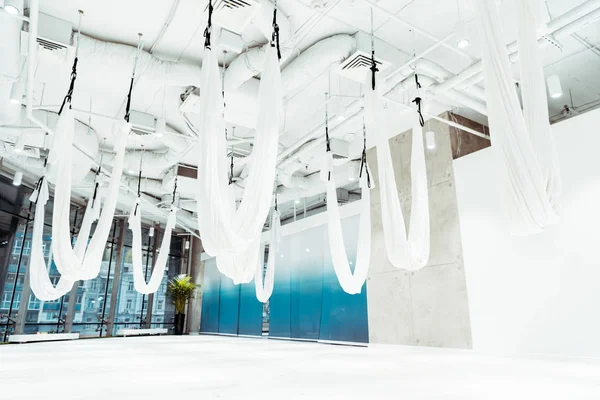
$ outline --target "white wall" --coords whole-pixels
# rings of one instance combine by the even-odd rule
[[[535,353],[593,357],[600,357],[600,247],[600,109],[552,126],[556,139],[564,184],[563,205],[560,222],[537,235],[526,237],[515,237],[510,234],[503,217],[505,189],[497,175],[491,148],[480,151],[454,161],[461,230],[471,318],[474,350],[498,353]]]

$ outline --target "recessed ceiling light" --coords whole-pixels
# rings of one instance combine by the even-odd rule
[[[282,254],[281,253],[280,258],[284,258],[284,255]]]
[[[337,120],[340,121],[341,121],[345,120],[345,116],[340,114],[340,115],[337,116]]]
[[[470,41],[467,39],[462,39],[457,42],[457,47],[462,49],[468,47],[470,45]]]
[[[12,15],[16,15],[20,14],[20,12],[18,8],[14,5],[10,4],[6,4],[4,7],[4,9],[7,13]]]
[[[306,248],[306,252],[310,252],[310,248]]]

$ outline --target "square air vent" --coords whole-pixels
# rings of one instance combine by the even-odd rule
[[[232,32],[239,34],[243,31],[253,18],[259,7],[256,0],[217,0],[214,5],[214,9],[213,20],[215,24]]]
[[[371,70],[371,55],[363,51],[357,51],[340,65],[334,71],[341,76],[354,81],[362,83],[366,83],[370,78]],[[376,56],[375,61],[380,74],[390,67],[391,63]]]
[[[71,45],[72,23],[40,12],[38,24],[38,34],[37,41],[38,45],[39,57],[44,58],[52,57],[60,61],[66,60],[73,52],[73,46]],[[28,49],[28,32],[22,30],[21,35],[21,52],[26,57]]]

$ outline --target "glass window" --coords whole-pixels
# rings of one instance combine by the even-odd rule
[[[129,282],[128,284],[128,288],[127,290],[131,292],[134,291],[134,284],[133,282]]]
[[[5,291],[3,294],[2,303],[0,308],[5,309],[9,309],[10,307],[11,299],[12,295],[12,291]]]
[[[30,295],[28,307],[29,310],[40,310],[41,302],[41,301],[34,296],[32,295]]]
[[[23,255],[28,255],[30,254],[31,246],[31,241],[26,239],[25,244],[23,251]]]
[[[126,304],[126,310],[129,311],[132,309],[132,305],[133,303],[132,299],[127,299]]]
[[[163,311],[164,304],[164,300],[158,300],[157,303],[157,311]]]

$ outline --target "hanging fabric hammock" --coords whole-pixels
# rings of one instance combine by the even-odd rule
[[[49,192],[46,178],[42,177],[35,192],[29,200],[36,201],[36,204],[29,262],[30,286],[32,291],[36,298],[42,301],[54,301],[70,291],[75,282],[61,277],[55,287],[49,278],[48,273],[49,266],[46,265],[43,249],[43,237],[45,210],[45,206],[49,198]],[[53,256],[50,255],[50,261]]]
[[[223,100],[218,63],[210,42],[211,19],[212,2],[209,2],[209,24],[205,33],[206,40],[202,68],[201,84],[200,117],[201,134],[199,149],[198,183],[197,202],[199,231],[203,238],[203,247],[208,254],[217,257],[217,265],[221,264],[220,270],[237,283],[246,283],[252,280],[257,259],[254,255],[259,251],[258,241],[270,207],[270,198],[275,175],[275,170],[278,148],[279,125],[283,114],[281,77],[278,56],[276,47],[268,46],[265,57],[265,68],[261,77],[259,93],[260,106],[252,157],[243,197],[238,210],[232,210],[230,196],[227,159],[225,156],[227,148],[223,116]]]
[[[34,219],[34,225],[31,248],[31,254],[29,264],[31,287],[37,298],[43,301],[51,301],[59,298],[72,288],[74,281],[61,277],[55,288],[48,276],[48,268],[45,262],[43,252],[43,232],[45,216],[45,205],[49,198],[49,193],[47,180],[46,176],[42,176],[36,188],[32,194],[29,200],[36,202],[36,211]],[[93,223],[98,220],[101,207],[101,199],[99,193],[99,185],[97,184],[94,196],[88,203],[76,241],[74,250],[78,257],[82,258],[85,251]],[[52,257],[52,247],[49,255]]]
[[[56,161],[57,171],[57,180],[55,189],[54,206],[52,225],[53,246],[54,260],[57,268],[63,277],[73,281],[94,279],[100,271],[102,259],[112,224],[118,197],[120,183],[124,162],[126,138],[130,130],[130,125],[125,122],[119,125],[120,129],[115,139],[116,156],[113,165],[112,174],[108,188],[108,194],[93,236],[88,245],[87,240],[78,240],[74,250],[71,244],[70,223],[70,208],[74,120],[71,108],[66,108],[61,115],[57,124],[55,142],[57,141],[61,152]],[[85,234],[82,229],[78,239],[89,237],[89,231]],[[85,216],[83,225],[87,227]]]
[[[281,239],[281,224],[279,211],[275,209],[272,216],[271,223],[269,246],[269,251],[266,274],[263,281],[263,272],[265,249],[264,244],[260,246],[260,261],[257,265],[255,273],[255,278],[256,298],[262,303],[266,303],[272,295],[274,284],[275,265]]]
[[[561,183],[555,146],[550,130],[548,107],[543,68],[538,47],[536,32],[539,25],[536,12],[528,0],[515,0],[520,62],[523,109],[521,107],[511,71],[510,63],[504,42],[499,14],[495,0],[478,0],[478,16],[482,42],[482,59],[487,98],[492,145],[508,183],[510,195],[514,202],[516,212],[513,218],[513,228],[516,233],[526,234],[538,232],[556,221],[560,202]]]
[[[141,200],[138,196],[128,219],[129,228],[132,232],[132,258],[134,285],[136,291],[143,294],[148,294],[155,293],[159,288],[162,282],[167,265],[170,248],[172,231],[175,225],[177,208],[173,205],[171,207],[157,259],[155,261],[150,280],[147,284],[146,282],[142,262],[142,245],[141,222]]]
[[[357,255],[354,272],[352,272],[347,256],[343,236],[339,212],[336,185],[332,176],[327,185],[328,237],[333,266],[339,282],[344,291],[349,294],[357,294],[361,293],[362,287],[367,278],[370,262],[371,252],[371,215],[370,188],[367,182],[367,177],[365,173],[360,179],[360,186],[362,195],[360,209],[360,219],[358,233]]]
[[[430,230],[428,188],[422,127],[420,114],[415,116],[415,122],[412,131],[411,170],[411,188],[412,202],[410,220],[410,230],[408,235],[398,194],[387,132],[379,126],[381,119],[381,106],[378,90],[367,84],[367,92],[365,96],[365,112],[368,131],[376,133],[377,156],[383,230],[386,249],[389,261],[397,268],[409,270],[417,270],[428,264],[430,249]]]

